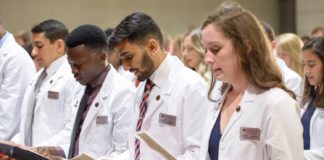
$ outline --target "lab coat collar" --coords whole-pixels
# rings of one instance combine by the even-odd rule
[[[169,98],[164,98],[171,95],[172,89],[174,89],[177,79],[178,76],[169,76],[172,75],[177,75],[182,74],[181,72],[184,67],[183,63],[177,58],[173,56],[167,55],[167,56],[158,69],[150,78],[156,85],[155,87],[159,87],[161,89],[161,93],[160,93],[162,97],[161,100],[157,101],[154,102],[154,106],[153,108],[148,110],[145,116],[145,120],[149,118],[160,108],[163,103],[168,103],[163,99],[167,99]],[[142,94],[139,100],[138,98],[138,106],[139,106],[141,102],[143,97],[142,98]],[[139,93],[143,93],[144,87],[141,87],[141,92]],[[147,121],[144,121],[143,126],[144,124]],[[152,92],[155,89],[153,88]]]
[[[72,78],[72,73],[67,73],[71,70],[67,70],[71,68],[70,67],[67,61],[66,56],[63,56],[56,60],[59,60],[59,63],[57,63],[52,67],[50,73],[52,74],[47,76],[42,87],[43,92],[42,90],[39,94],[41,94],[39,99],[40,101],[36,107],[35,105],[35,110],[37,109],[40,104],[42,104],[42,102],[45,98],[44,97],[48,95],[48,92],[46,91],[50,91],[51,90],[53,86],[55,86],[58,81],[65,76],[71,76]],[[38,73],[37,79],[34,82],[33,86],[34,86],[44,69],[41,69]],[[48,73],[46,69],[47,74],[49,74],[49,71]],[[62,96],[64,95],[59,95]],[[46,92],[44,92],[45,90]],[[69,74],[71,75],[68,75]]]
[[[149,78],[156,86],[162,89],[161,92],[163,94],[171,94],[172,88],[173,88],[176,81],[176,79],[175,78],[171,79],[169,77],[170,74],[174,75],[179,74],[180,69],[182,64],[177,58],[173,56],[167,55],[163,62],[160,65]]]
[[[263,90],[256,88],[258,87],[255,87],[251,85],[249,85],[245,91],[240,104],[249,102],[253,102],[257,94],[258,94]]]
[[[242,99],[240,103],[240,105],[244,104],[248,102],[253,102],[255,98],[255,96],[261,92],[262,90],[255,87],[251,85],[249,85],[244,92]],[[230,84],[225,90],[225,91],[221,99],[219,105],[215,108],[218,109],[222,109],[219,107],[221,107],[226,97],[227,93],[228,93],[232,86]]]
[[[62,65],[67,59],[67,57],[68,56],[64,55],[60,57],[54,61],[48,66],[46,70],[47,76],[48,77],[52,77],[59,69]]]

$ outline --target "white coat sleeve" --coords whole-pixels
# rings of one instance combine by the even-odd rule
[[[127,151],[128,147],[128,140],[131,128],[133,118],[132,117],[133,113],[132,112],[132,108],[134,107],[135,103],[135,88],[131,89],[133,90],[126,89],[124,93],[116,96],[119,101],[116,101],[115,105],[113,107],[113,121],[112,138],[113,138],[112,142],[114,147],[114,151],[112,153],[108,153],[110,157],[114,159],[121,156],[119,155],[123,154],[123,152]]]
[[[305,150],[304,153],[305,160],[319,160],[324,159],[324,147],[320,147],[322,148],[318,148],[309,150]]]
[[[0,77],[1,78],[0,83],[0,140],[10,140],[18,130],[19,127],[21,102],[22,102],[24,93],[28,83],[36,72],[30,58],[30,63],[28,63],[28,59],[24,59],[24,56],[20,57],[5,57],[6,60],[2,60],[0,64],[1,68],[0,73],[2,74]],[[23,52],[21,54],[28,54]]]
[[[278,100],[270,100],[273,101],[277,101],[268,104],[270,109],[266,111],[267,113],[267,118],[265,124],[267,129],[266,130],[265,136],[263,140],[265,144],[265,148],[267,152],[270,159],[283,160],[303,160],[303,139],[302,134],[303,130],[300,122],[299,115],[299,110],[296,111],[296,108],[299,108],[298,104],[294,101],[284,96],[278,97]]]
[[[182,140],[184,148],[184,154],[176,158],[179,160],[194,160],[198,158],[203,131],[201,128],[205,124],[206,118],[208,114],[208,110],[212,104],[207,97],[207,85],[201,85],[203,84],[195,86],[191,91],[187,92],[189,93],[185,96],[183,111]]]

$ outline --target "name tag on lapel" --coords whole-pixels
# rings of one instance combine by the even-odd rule
[[[163,124],[171,125],[172,126],[176,126],[176,121],[177,117],[175,116],[162,113],[160,113],[159,118],[159,122]]]
[[[253,128],[241,127],[240,130],[240,139],[243,140],[260,140],[261,130],[258,128]]]
[[[96,119],[96,124],[108,124],[108,116],[97,116]]]
[[[51,99],[58,99],[59,97],[59,92],[52,91],[48,91],[48,98]]]

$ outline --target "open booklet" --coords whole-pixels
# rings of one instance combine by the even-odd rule
[[[21,148],[17,146],[9,145],[11,144],[0,143],[0,153],[6,155],[11,158],[13,158],[17,160],[50,160],[49,158],[45,157],[44,156],[32,151]],[[95,160],[89,156],[85,154],[82,154],[78,156],[67,160]]]
[[[15,146],[8,144],[0,143],[0,153],[4,154],[11,158],[13,158],[17,160],[49,160],[49,159],[35,152],[28,150]]]
[[[164,148],[155,140],[147,133],[144,131],[140,131],[139,133],[138,131],[136,137],[141,141],[147,144],[148,148],[149,146],[150,148],[158,153],[166,159],[169,160],[176,160],[176,158]]]

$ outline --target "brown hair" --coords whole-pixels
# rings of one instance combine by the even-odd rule
[[[221,5],[215,12],[209,15],[202,25],[202,29],[206,28],[209,24],[222,30],[224,35],[231,40],[236,51],[238,55],[241,66],[246,75],[248,81],[254,86],[261,89],[269,89],[275,87],[279,87],[286,91],[294,97],[293,92],[287,90],[283,82],[281,72],[276,64],[271,52],[270,45],[266,36],[265,32],[256,16],[248,10],[241,7],[238,3],[231,1],[224,1]],[[211,98],[211,94],[216,82],[214,77],[208,93],[210,100]]]
[[[310,102],[311,98],[315,98],[312,100],[316,107],[323,108],[324,108],[324,78],[322,77],[322,80],[319,85],[315,86],[311,86],[307,79],[306,81],[305,79],[303,98],[303,105],[304,105],[308,102]],[[324,38],[324,37],[316,37],[318,38],[314,38],[309,41],[305,43],[304,47],[302,49],[303,51],[308,50],[312,51],[316,56],[318,56],[324,66]],[[324,67],[322,69],[322,75],[323,77],[324,75]]]

